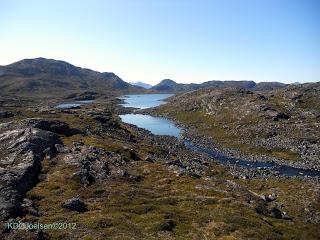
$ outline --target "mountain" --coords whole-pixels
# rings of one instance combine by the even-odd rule
[[[152,90],[163,91],[174,91],[178,92],[183,91],[190,91],[197,90],[203,88],[214,87],[218,88],[231,87],[235,87],[248,89],[255,90],[269,90],[283,88],[287,86],[287,84],[285,84],[277,82],[266,82],[256,83],[253,81],[248,81],[244,80],[240,81],[230,80],[226,81],[214,80],[205,82],[198,84],[193,83],[189,84],[183,84],[177,83],[174,81],[170,79],[165,79],[160,82],[160,83],[156,85],[151,88]]]
[[[178,84],[174,81],[170,79],[165,79],[163,80],[159,83],[151,88],[154,90],[163,91],[178,91],[182,88],[178,86],[182,85],[180,84]]]
[[[260,82],[255,85],[253,89],[256,90],[271,90],[284,88],[285,87],[289,85],[287,84],[286,84],[278,82]]]
[[[33,95],[37,94],[42,95],[61,95],[81,91],[93,91],[101,93],[107,93],[117,91],[121,91],[125,92],[137,90],[137,88],[124,81],[119,77],[113,73],[109,72],[99,72],[88,69],[75,66],[67,62],[43,58],[37,58],[33,59],[26,59],[4,66],[0,66],[0,95],[11,94]]]
[[[138,81],[138,82],[129,83],[132,85],[142,87],[146,89],[148,89],[152,88],[152,85]]]

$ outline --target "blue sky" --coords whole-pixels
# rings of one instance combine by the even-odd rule
[[[0,0],[0,65],[5,65],[24,58],[43,57],[64,60],[78,66],[85,67],[100,71],[113,71],[126,81],[141,81],[154,84],[165,78],[170,78],[178,82],[201,82],[211,80],[242,80],[296,82],[320,81],[320,0],[160,0],[79,0],[75,1],[61,0]]]

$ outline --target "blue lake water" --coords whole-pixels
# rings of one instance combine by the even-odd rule
[[[152,133],[158,135],[167,135],[177,137],[179,137],[181,130],[175,126],[173,122],[167,119],[159,117],[154,117],[149,115],[135,114],[125,114],[119,116],[123,122],[133,124],[141,128],[147,129]],[[140,109],[144,109],[158,106],[165,103],[165,99],[174,95],[175,94],[141,94],[137,95],[128,95],[121,97],[125,102],[123,106],[127,107],[131,107]]]
[[[126,95],[119,98],[120,99],[124,100],[125,103],[121,104],[121,105],[125,107],[129,107],[143,109],[154,107],[158,106],[165,103],[165,99],[174,95],[175,94],[133,94],[131,95]]]
[[[133,124],[141,128],[147,129],[148,130],[154,134],[159,135],[167,135],[177,137],[181,136],[180,135],[181,130],[174,125],[174,123],[167,119],[158,117],[154,117],[149,115],[135,114],[123,114],[125,115],[120,115],[120,117],[123,122]]]

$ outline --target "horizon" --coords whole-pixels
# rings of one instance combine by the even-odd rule
[[[8,1],[0,2],[0,25],[2,32],[0,43],[0,65],[7,65],[23,59],[41,57],[65,61],[76,66],[102,72],[113,72],[125,81],[130,83],[138,81],[154,85],[165,79],[171,79],[178,83],[201,83],[215,79],[224,81],[228,80],[264,82],[302,83],[320,81],[320,33],[319,29],[320,17],[320,3],[315,0],[284,0],[256,1],[250,0],[238,1],[234,0],[222,1],[138,1],[96,1],[92,2],[80,1]]]
[[[139,81],[139,80],[134,82],[128,81],[126,81],[127,80],[121,78],[122,77],[113,72],[110,72],[115,74],[120,78],[128,83],[133,84],[138,83],[147,84],[153,86],[154,86],[165,80],[171,80],[177,83],[178,84],[199,84],[212,81],[252,81],[256,83],[266,83],[262,81],[260,82],[252,80],[244,79],[237,80],[231,79],[214,79],[202,81],[185,83],[183,82],[179,82],[173,79],[169,78],[159,80],[158,82],[154,84],[150,84],[146,82]],[[24,60],[35,59],[40,59],[40,58],[48,60],[60,61],[65,62],[79,68],[86,69],[93,71],[99,72],[99,71],[82,66],[78,66],[74,65],[71,63],[60,59],[56,59],[41,57],[37,57],[35,58],[30,58],[22,59],[18,61],[7,64],[8,65],[13,64],[20,61]],[[292,83],[288,83],[291,84],[301,84],[301,82],[294,82]],[[279,83],[283,83],[285,82],[280,82],[274,81],[272,82]],[[306,83],[313,83],[311,82],[303,82]],[[7,66],[5,65],[0,65],[1,66]],[[271,82],[273,81],[269,81],[267,82]],[[316,81],[314,82],[318,82],[320,81]],[[102,72],[101,72],[99,73],[104,73]]]

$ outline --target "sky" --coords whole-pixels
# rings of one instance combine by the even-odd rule
[[[241,80],[293,82],[303,82],[320,81],[320,0],[145,0],[19,0],[0,0],[0,65],[6,65],[25,58],[43,57],[66,61],[78,66],[104,72],[113,72],[128,82],[140,81],[155,84],[166,77],[182,83],[198,83],[211,80]]]

